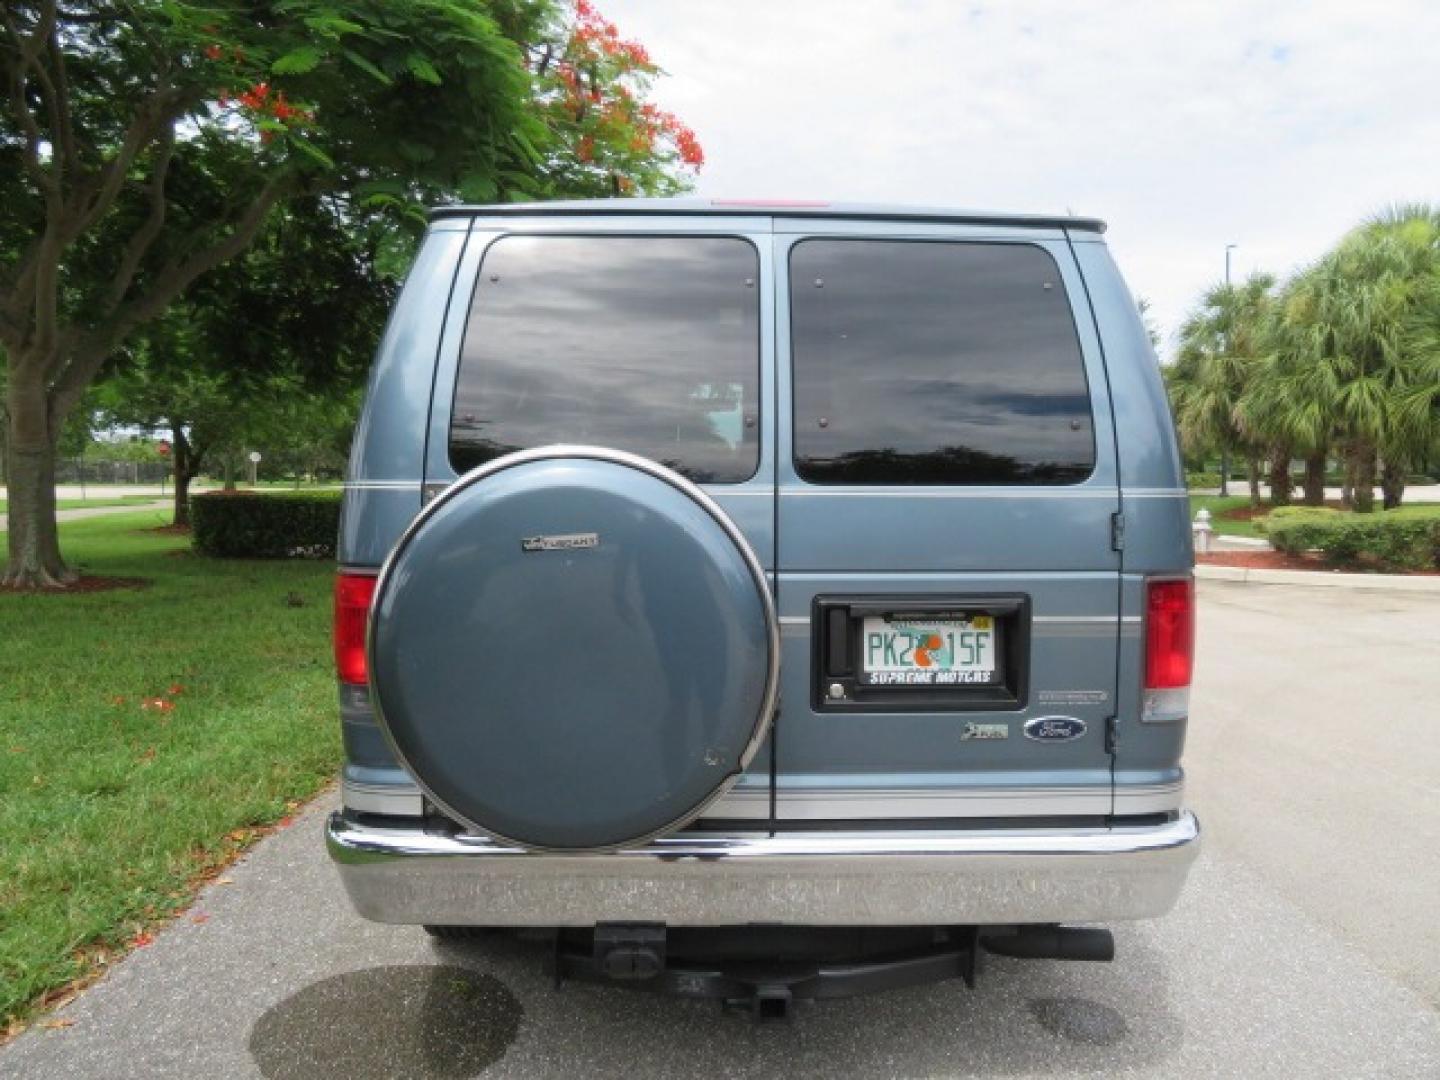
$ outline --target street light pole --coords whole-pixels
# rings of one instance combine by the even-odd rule
[[[1222,445],[1221,478],[1219,493],[1221,497],[1228,496],[1228,484],[1230,467],[1229,442]],[[1231,285],[1231,253],[1238,245],[1234,243],[1226,244],[1224,251],[1225,269],[1224,278],[1227,294]],[[1229,339],[1227,334],[1225,345],[1228,352]],[[1227,302],[1231,299],[1227,296]]]

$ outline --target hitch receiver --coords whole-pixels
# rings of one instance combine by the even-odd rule
[[[616,922],[596,924],[594,931],[593,957],[596,968],[608,978],[620,981],[641,981],[658,977],[666,968],[666,928],[660,923]]]

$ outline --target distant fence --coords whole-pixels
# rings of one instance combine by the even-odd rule
[[[171,466],[165,462],[131,462],[85,461],[81,463],[78,459],[68,458],[56,463],[57,483],[73,484],[88,483],[112,485],[121,484],[135,484],[156,485],[171,475]]]

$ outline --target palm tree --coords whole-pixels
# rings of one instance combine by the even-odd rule
[[[1242,428],[1237,408],[1253,370],[1266,352],[1268,315],[1273,303],[1274,276],[1255,272],[1238,285],[1217,284],[1206,291],[1199,305],[1181,325],[1176,363],[1167,375],[1180,438],[1190,454],[1217,449],[1225,456],[1234,449],[1244,454],[1248,463],[1252,503],[1259,504],[1259,470],[1262,447]],[[1286,453],[1285,491],[1288,495],[1288,449]],[[1228,478],[1222,474],[1221,493],[1226,492]]]
[[[1440,399],[1440,329],[1436,326],[1440,287],[1440,213],[1427,206],[1404,206],[1387,211],[1350,232],[1333,251],[1297,276],[1285,293],[1275,334],[1282,347],[1261,381],[1273,379],[1268,406],[1290,414],[1279,426],[1293,430],[1297,442],[1314,449],[1328,437],[1345,457],[1347,485],[1355,509],[1367,513],[1373,508],[1373,489],[1380,470],[1386,507],[1400,503],[1407,473],[1434,439],[1437,403]]]
[[[1263,356],[1250,368],[1248,380],[1235,409],[1242,430],[1271,447],[1271,501],[1282,506],[1290,500],[1289,458],[1297,453],[1305,458],[1304,503],[1314,506],[1323,505],[1325,476],[1334,426],[1334,403],[1337,391],[1333,369],[1313,362],[1305,341],[1309,328],[1304,300],[1299,298],[1307,274],[1303,271],[1287,284],[1270,308],[1265,322]]]
[[[1415,311],[1405,331],[1403,377],[1392,402],[1392,420],[1388,442],[1381,450],[1387,467],[1382,472],[1382,490],[1386,510],[1398,505],[1403,494],[1403,483],[1408,473],[1426,468],[1440,446],[1440,268],[1428,275],[1415,296]]]

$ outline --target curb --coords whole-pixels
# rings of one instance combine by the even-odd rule
[[[1224,550],[1217,545],[1224,544],[1232,544],[1239,545],[1243,548],[1270,549],[1270,543],[1263,538],[1225,535],[1217,535],[1211,542],[1217,546],[1216,550]]]
[[[1363,574],[1320,571],[1263,569],[1200,564],[1194,567],[1195,579],[1227,581],[1250,584],[1314,586],[1355,590],[1376,590],[1440,594],[1440,576],[1425,576],[1382,574]]]

